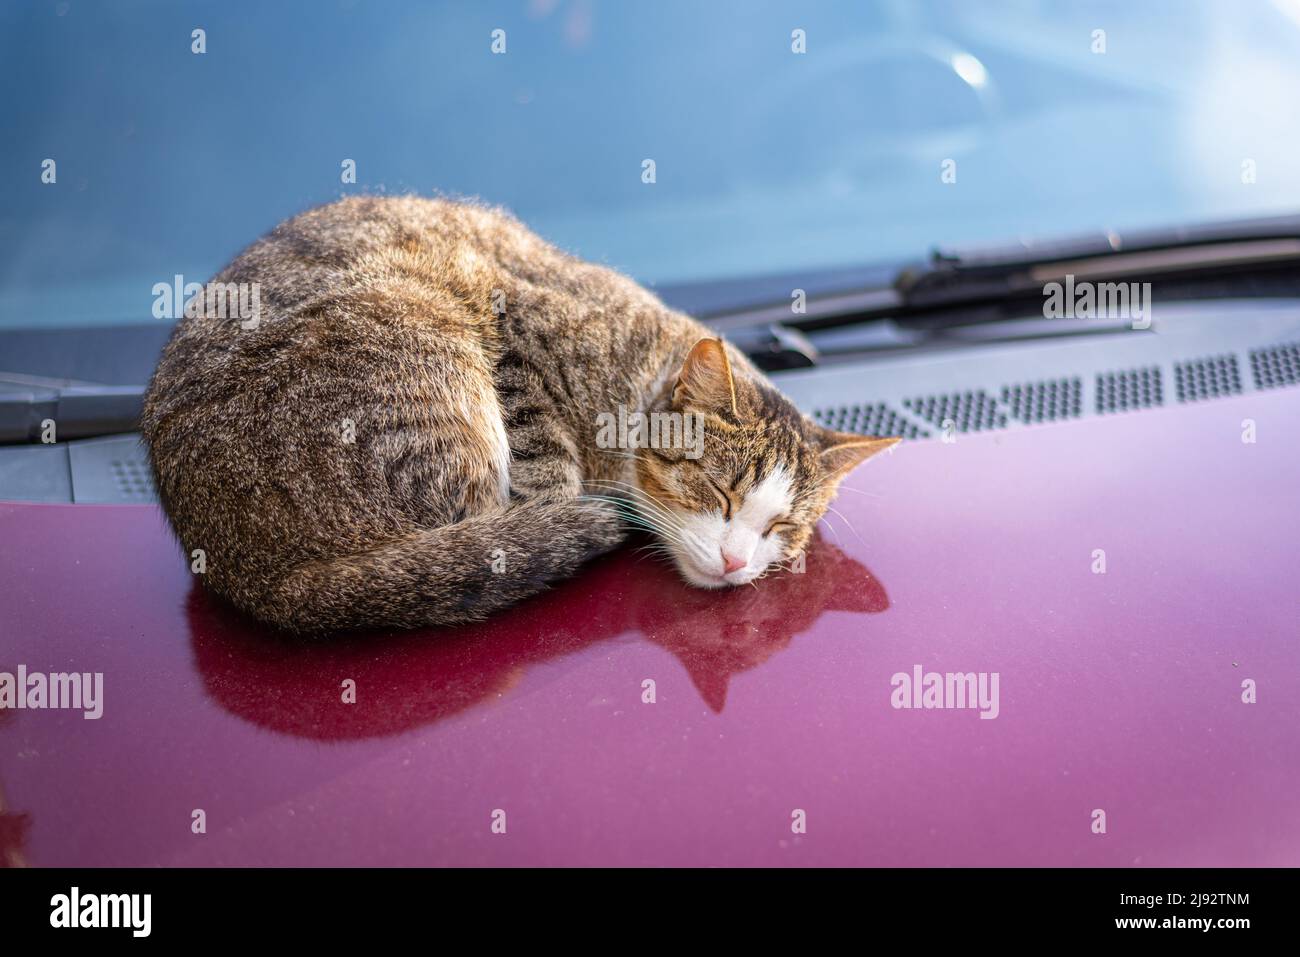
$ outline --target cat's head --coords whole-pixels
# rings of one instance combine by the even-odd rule
[[[703,425],[703,443],[697,448],[644,448],[636,458],[639,507],[646,521],[655,529],[683,577],[698,587],[715,588],[748,583],[774,566],[794,558],[805,548],[843,478],[860,462],[900,440],[829,431],[803,415],[772,386],[729,360],[725,347],[719,339],[703,339],[694,346],[662,401],[666,411],[694,414]]]

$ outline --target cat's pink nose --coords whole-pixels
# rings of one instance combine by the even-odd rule
[[[747,563],[746,559],[736,557],[727,553],[724,549],[720,552],[724,563],[724,574],[729,574],[745,567]]]

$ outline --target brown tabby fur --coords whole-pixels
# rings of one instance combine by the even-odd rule
[[[622,541],[627,527],[617,506],[582,494],[621,486],[642,502],[647,494],[682,510],[718,507],[705,475],[723,481],[739,495],[778,462],[797,477],[787,556],[802,548],[844,474],[861,459],[894,441],[829,433],[798,413],[740,353],[711,339],[709,331],[618,273],[565,255],[499,210],[439,199],[352,198],[308,211],[281,225],[240,254],[213,282],[260,284],[261,314],[257,327],[191,314],[180,320],[149,387],[142,424],[162,503],[187,554],[202,548],[211,589],[265,622],[296,631],[459,623],[479,619],[544,587]],[[707,412],[704,456],[694,463],[671,451],[643,450],[633,458],[595,447],[596,418],[624,404],[629,411],[676,408]]]

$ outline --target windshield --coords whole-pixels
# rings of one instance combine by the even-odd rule
[[[934,247],[1295,211],[1300,134],[1300,0],[1003,2],[638,3],[550,0],[514,3],[16,3],[0,7],[4,145],[0,150],[0,324],[13,327],[150,321],[156,283],[204,281],[258,234],[308,206],[356,192],[471,194],[507,207],[560,246],[654,284],[767,274],[915,257]]]

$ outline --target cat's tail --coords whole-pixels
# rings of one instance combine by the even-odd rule
[[[542,500],[524,502],[443,527],[418,529],[361,553],[303,563],[275,584],[253,613],[283,629],[311,633],[358,628],[411,627],[458,624],[477,620],[544,589],[547,584],[570,575],[583,561],[614,548],[625,535],[615,508],[589,499]]]

